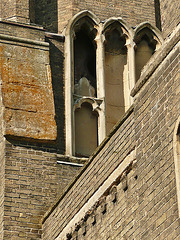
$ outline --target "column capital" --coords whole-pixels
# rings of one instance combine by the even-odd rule
[[[126,42],[125,46],[128,48],[133,48],[137,45],[136,44],[132,39],[127,39]]]

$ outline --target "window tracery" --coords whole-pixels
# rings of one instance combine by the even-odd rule
[[[143,28],[136,34],[134,39],[135,45],[135,61],[136,77],[136,81],[140,78],[141,72],[143,68],[157,49],[158,45],[158,41],[157,38],[151,29],[150,29],[146,27],[144,28]]]
[[[144,66],[156,50],[160,45],[162,40],[159,33],[149,23],[142,23],[134,30],[120,18],[111,18],[102,23],[93,13],[87,11],[83,11],[74,16],[67,26],[65,38],[65,103],[66,117],[66,155],[89,156],[92,152],[102,141],[110,130],[129,108],[133,102],[130,93],[139,77]],[[91,131],[95,133],[91,137]],[[85,142],[89,144],[84,146]],[[93,119],[91,124],[90,119]]]

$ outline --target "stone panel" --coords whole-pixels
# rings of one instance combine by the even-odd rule
[[[55,118],[55,114],[53,97],[51,73],[49,62],[49,51],[48,44],[39,41],[29,40],[21,38],[5,37],[0,44],[0,59],[1,63],[0,68],[2,80],[2,87],[3,103],[5,107],[4,118],[6,121],[6,134],[9,135],[17,136],[41,140],[51,140],[56,141],[57,133]],[[10,44],[6,41],[11,41],[11,44]]]

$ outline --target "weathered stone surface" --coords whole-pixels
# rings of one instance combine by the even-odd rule
[[[30,22],[30,10],[29,12],[30,7],[30,3],[32,0],[28,1],[30,0],[4,0],[2,4],[1,2],[1,13],[0,17],[4,19],[8,19],[14,21],[28,23]]]
[[[4,117],[6,124],[6,130],[5,134],[10,135],[42,140],[56,140],[57,133],[56,131],[55,114],[52,89],[51,74],[49,63],[49,57],[48,48],[42,49],[40,45],[35,48],[32,46],[19,46],[15,41],[11,46],[4,41],[0,47],[0,52],[2,88],[3,101],[4,107],[5,105]]]

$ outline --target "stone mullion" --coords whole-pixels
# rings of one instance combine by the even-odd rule
[[[128,39],[126,43],[127,51],[128,68],[128,72],[129,88],[128,90],[129,94],[129,104],[126,104],[130,107],[131,106],[133,102],[133,98],[130,95],[131,90],[134,88],[136,79],[135,74],[135,51],[134,46],[135,48],[135,44],[132,40]]]
[[[65,41],[65,108],[66,124],[65,129],[66,127],[66,154],[71,156],[73,155],[75,146],[74,145],[74,136],[73,132],[74,130],[74,114],[72,110],[73,108],[73,95],[74,91],[73,76],[74,71],[73,70],[74,66],[73,55],[73,38],[72,33],[68,35],[67,34]]]
[[[98,31],[97,36],[95,40],[97,45],[96,56],[96,64],[97,74],[96,72],[97,78],[97,97],[102,100],[103,100],[100,106],[101,110],[100,112],[99,110],[98,127],[98,140],[99,144],[102,142],[106,135],[106,127],[105,108],[105,83],[104,64],[104,58],[105,60],[104,53],[104,36],[102,33],[102,25],[100,24],[98,28]]]

